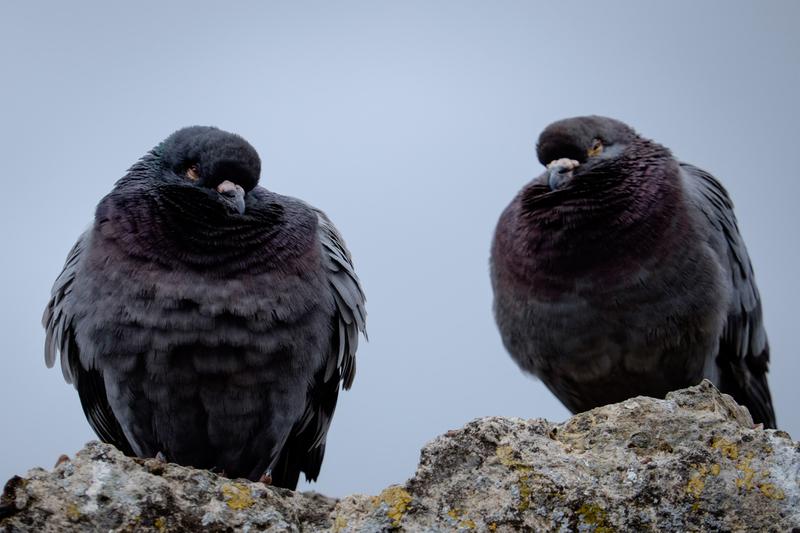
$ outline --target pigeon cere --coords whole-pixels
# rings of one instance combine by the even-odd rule
[[[195,127],[180,129],[140,159],[98,204],[92,226],[78,239],[54,285],[44,316],[46,364],[52,367],[59,355],[63,377],[77,389],[85,415],[99,437],[129,455],[158,459],[294,489],[302,471],[309,480],[317,479],[324,456],[326,439],[341,385],[347,390],[354,380],[359,333],[365,334],[365,298],[344,240],[323,212],[295,198],[280,195],[258,186],[261,163],[256,150],[240,136],[211,127]]]
[[[749,409],[754,421],[772,429],[776,424],[767,377],[770,350],[762,319],[761,302],[749,256],[737,226],[731,200],[721,183],[706,171],[675,159],[667,148],[641,136],[623,122],[595,115],[561,120],[548,126],[539,137],[536,154],[547,170],[522,188],[499,218],[491,250],[491,277],[496,321],[506,348],[520,368],[538,377],[574,413],[640,395],[663,398],[667,392],[693,385],[705,378]]]

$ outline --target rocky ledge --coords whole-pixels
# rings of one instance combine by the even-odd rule
[[[394,530],[425,531],[789,531],[800,527],[800,446],[784,432],[754,427],[747,411],[707,383],[672,393],[662,400],[641,397],[576,415],[564,423],[495,417],[479,419],[435,439],[423,449],[416,475],[403,485],[390,486],[376,496],[354,495],[337,501],[314,493],[293,492],[246,481],[225,479],[212,473],[149,460],[128,459],[111,446],[91,442],[72,459],[63,459],[51,472],[36,468],[7,482],[0,506],[0,531],[300,531],[373,532]]]

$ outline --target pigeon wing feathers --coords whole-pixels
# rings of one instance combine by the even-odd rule
[[[114,445],[128,455],[133,455],[133,450],[108,402],[103,375],[96,369],[85,369],[80,361],[80,351],[75,338],[71,303],[73,283],[81,265],[81,258],[88,245],[89,236],[87,231],[78,240],[69,253],[62,271],[56,280],[52,289],[50,299],[43,314],[42,323],[46,331],[45,352],[45,362],[48,367],[54,366],[56,357],[60,355],[61,366],[64,379],[75,386],[78,392],[84,412],[92,428],[103,441]]]
[[[332,348],[335,355],[336,366],[339,370],[345,390],[350,389],[355,373],[355,356],[357,348],[359,331],[366,337],[366,320],[365,297],[358,278],[354,270],[350,254],[345,245],[343,239],[332,223],[323,212],[315,209],[318,219],[318,233],[324,252],[324,259],[332,292],[336,303],[336,319],[337,341]],[[329,363],[326,379],[330,377],[333,365]],[[335,361],[332,356],[329,362]]]
[[[744,242],[739,232],[731,201],[723,186],[710,174],[692,165],[681,163],[681,169],[693,200],[712,228],[712,244],[730,279],[732,293],[727,313],[727,320],[720,339],[717,360],[720,370],[720,388],[745,402],[755,420],[763,423],[767,427],[775,427],[775,417],[766,377],[769,360],[769,347],[763,321],[761,302],[752,267]]]
[[[42,324],[46,330],[45,351],[45,363],[48,368],[52,368],[59,353],[62,354],[62,373],[68,384],[73,382],[71,371],[64,353],[69,351],[68,338],[72,317],[68,310],[68,302],[77,270],[85,247],[85,241],[89,239],[85,232],[78,240],[69,253],[61,273],[57,278],[51,291],[51,295],[42,318]]]
[[[345,389],[350,389],[355,373],[355,359],[359,332],[366,336],[365,324],[366,320],[365,297],[353,267],[351,257],[341,236],[332,223],[322,211],[313,208],[318,220],[317,233],[323,253],[323,263],[335,305],[332,327],[333,333],[326,363],[315,375],[310,387],[308,404],[304,413],[289,438],[280,458],[272,471],[273,480],[277,479],[291,486],[295,486],[301,470],[307,479],[311,481],[317,479],[324,456],[326,437],[336,405],[341,381]]]

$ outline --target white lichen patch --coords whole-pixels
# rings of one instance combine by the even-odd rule
[[[102,462],[92,464],[91,483],[84,493],[87,499],[85,504],[80,511],[85,514],[90,514],[98,511],[98,495],[102,492],[105,485],[112,475],[112,468],[108,463]]]

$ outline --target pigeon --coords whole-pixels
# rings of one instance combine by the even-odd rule
[[[539,137],[536,154],[547,170],[523,187],[499,218],[491,248],[490,273],[494,296],[493,311],[504,345],[520,368],[537,377],[574,413],[637,396],[663,397],[670,391],[694,385],[706,378],[749,410],[755,422],[774,429],[776,422],[767,380],[769,348],[753,269],[726,189],[710,173],[675,159],[668,148],[643,137],[620,121],[598,115],[560,120],[548,126]]]
[[[97,205],[93,225],[76,241],[56,282],[43,315],[46,366],[52,367],[59,355],[64,379],[77,389],[85,415],[99,438],[131,456],[159,459],[291,489],[295,489],[301,471],[309,481],[317,479],[324,456],[326,438],[341,386],[349,390],[354,378],[359,332],[366,336],[365,297],[344,240],[325,214],[305,202],[258,187],[261,163],[256,151],[243,137],[212,127],[194,126],[178,130],[136,162]]]

